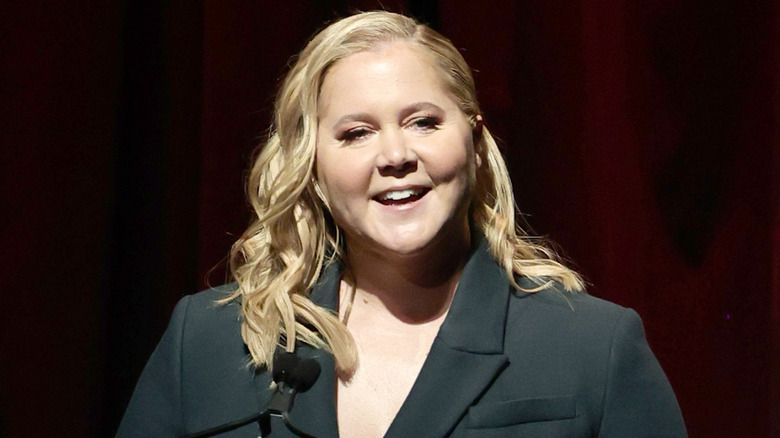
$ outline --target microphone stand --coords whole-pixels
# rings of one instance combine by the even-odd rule
[[[267,410],[260,414],[258,421],[260,431],[259,438],[267,438],[271,433],[271,428],[270,419],[271,415],[277,416],[281,417],[287,428],[296,435],[301,438],[315,438],[315,437],[297,428],[289,419],[289,412],[283,412],[279,414],[273,414]]]
[[[284,382],[280,382],[276,392],[263,412],[258,417],[258,422],[260,430],[259,438],[267,438],[271,433],[271,425],[270,420],[271,416],[276,416],[281,417],[288,429],[301,438],[316,438],[294,426],[289,419],[289,411],[292,406],[293,400],[298,390]],[[317,374],[319,374],[319,366],[318,370]]]
[[[268,414],[267,410],[263,411],[264,412],[254,414],[251,416],[240,419],[192,434],[183,436],[182,438],[204,438],[209,437],[235,429],[260,420],[263,416]]]

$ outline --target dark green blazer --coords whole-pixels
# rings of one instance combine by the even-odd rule
[[[484,241],[474,252],[465,267],[450,309],[412,390],[385,436],[391,437],[686,437],[684,422],[670,384],[646,342],[641,320],[634,311],[581,293],[571,294],[554,288],[531,294],[519,292],[510,286],[504,271],[494,262]],[[175,437],[243,418],[263,409],[270,397],[271,376],[248,368],[248,354],[241,337],[238,304],[218,305],[213,302],[227,293],[227,288],[217,288],[183,298],[174,311],[172,321],[141,376],[119,430],[118,437]],[[317,358],[323,372],[310,391],[298,395],[290,416],[295,426],[319,438],[337,438],[334,362],[331,355],[304,345],[298,351],[300,356]],[[336,309],[340,266],[327,267],[310,298],[324,307]],[[252,424],[221,435],[228,437],[257,437],[258,425]],[[274,419],[272,437],[294,437],[282,423]]]

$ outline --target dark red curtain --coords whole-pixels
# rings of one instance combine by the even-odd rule
[[[417,16],[454,40],[474,69],[486,121],[500,139],[512,171],[518,203],[536,232],[553,238],[591,284],[590,293],[639,310],[650,342],[676,390],[691,436],[780,436],[780,303],[780,7],[772,0],[655,1],[407,1],[382,1],[383,7]],[[252,152],[269,125],[273,93],[291,57],[324,22],[358,9],[377,9],[378,1],[75,2],[56,4],[38,1],[4,2],[0,8],[0,206],[0,292],[0,436],[112,436],[143,364],[156,343],[179,296],[225,280],[224,256],[249,219],[241,187]]]

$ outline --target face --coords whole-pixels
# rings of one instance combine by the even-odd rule
[[[441,75],[433,64],[431,56],[419,48],[404,42],[394,42],[376,49],[351,55],[334,64],[324,79],[319,97],[316,163],[318,183],[329,205],[335,221],[345,232],[348,249],[359,245],[376,251],[412,254],[425,250],[434,242],[468,237],[468,204],[478,162],[474,149],[472,126],[444,86]]]

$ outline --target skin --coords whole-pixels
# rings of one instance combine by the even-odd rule
[[[474,149],[474,129],[446,88],[430,54],[407,42],[394,42],[346,57],[333,65],[322,83],[318,109],[317,180],[337,224],[345,231],[348,262],[356,283],[355,296],[347,325],[357,344],[361,364],[352,379],[338,381],[338,411],[341,436],[383,436],[411,388],[450,305],[469,247],[468,205],[479,159]],[[387,197],[388,192],[405,200],[392,202]],[[342,297],[351,286],[342,281]],[[342,312],[347,305],[342,298]]]

